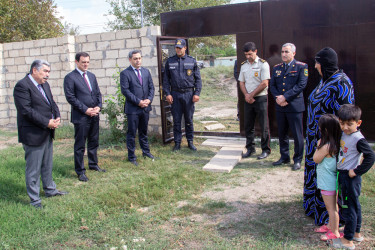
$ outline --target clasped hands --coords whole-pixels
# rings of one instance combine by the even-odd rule
[[[284,106],[288,105],[288,103],[283,95],[278,95],[280,96],[276,96],[276,103],[281,106],[284,107]]]
[[[59,126],[61,122],[60,117],[59,117],[55,119],[51,119],[50,118],[49,123],[47,127],[51,129],[55,129],[59,127],[57,126]]]
[[[88,108],[85,113],[87,115],[91,117],[96,116],[98,115],[100,111],[100,107],[96,106],[98,107],[92,108]]]
[[[142,108],[145,108],[152,102],[148,99],[144,99],[146,100],[141,100],[138,105],[138,106]]]

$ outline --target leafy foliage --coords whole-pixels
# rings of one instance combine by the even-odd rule
[[[231,45],[235,43],[235,35],[225,35],[223,36],[207,37],[193,38],[189,38],[189,44],[190,54],[197,57],[198,60],[209,60],[211,56],[215,57],[221,57],[236,56],[236,49]]]
[[[15,42],[20,41],[42,39],[55,37],[63,35],[64,28],[60,21],[60,18],[56,17],[56,6],[53,1],[49,0],[0,0],[0,43]]]
[[[143,8],[144,24],[145,26],[154,25],[160,25],[160,13],[174,11],[206,7],[226,4],[230,3],[230,0],[142,0]],[[112,9],[108,14],[113,15],[117,18],[113,21],[109,21],[108,25],[110,29],[115,30],[132,29],[141,27],[141,8],[139,0],[106,0],[111,5]]]
[[[105,101],[106,106],[102,109],[102,113],[107,115],[107,120],[110,130],[110,135],[108,139],[111,142],[116,143],[120,143],[126,141],[127,119],[124,113],[125,97],[121,92],[120,77],[121,69],[117,67],[117,72],[113,76],[116,82],[117,89],[115,95],[109,95]]]

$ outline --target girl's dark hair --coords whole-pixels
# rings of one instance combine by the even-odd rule
[[[325,144],[329,144],[329,153],[332,157],[338,154],[340,147],[340,141],[342,133],[338,118],[335,115],[331,114],[325,114],[320,117],[318,124],[320,131],[321,137],[320,141],[320,145],[317,146],[317,150],[318,149],[322,148]]]

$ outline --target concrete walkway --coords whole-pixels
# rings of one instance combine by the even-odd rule
[[[226,138],[220,137],[216,137],[205,140],[201,145],[208,146],[212,146],[216,147],[220,146],[222,147],[218,153],[203,167],[203,170],[217,172],[225,172],[229,173],[240,160],[241,160],[242,156],[241,156],[246,143],[244,138],[235,138],[230,137]]]

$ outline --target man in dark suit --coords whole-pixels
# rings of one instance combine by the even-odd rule
[[[125,107],[124,109],[127,116],[128,127],[127,134],[127,138],[128,158],[130,162],[136,166],[138,166],[135,153],[135,138],[137,129],[138,129],[139,141],[144,157],[154,159],[154,157],[150,152],[147,135],[147,131],[149,118],[149,113],[152,109],[151,105],[154,95],[154,87],[151,75],[148,69],[141,67],[142,58],[140,50],[134,50],[129,52],[129,61],[131,65],[126,69],[121,72],[120,76],[121,92],[126,98]]]
[[[64,83],[64,90],[67,101],[71,104],[71,121],[74,125],[75,131],[74,158],[75,168],[79,180],[85,182],[89,180],[85,174],[86,170],[84,166],[84,159],[85,145],[87,140],[88,162],[89,169],[100,172],[104,172],[106,171],[98,166],[97,150],[99,145],[99,113],[102,107],[102,96],[95,75],[88,71],[87,72],[90,60],[89,54],[82,52],[78,52],[75,57],[76,69],[65,76]]]
[[[301,168],[301,163],[303,155],[304,146],[303,127],[303,112],[305,109],[303,91],[307,85],[308,73],[308,68],[307,64],[295,60],[296,48],[294,44],[290,43],[285,43],[282,48],[281,55],[283,63],[275,65],[271,78],[270,85],[270,90],[276,101],[276,115],[278,126],[278,130],[281,158],[272,164],[275,166],[290,163],[288,130],[291,129],[294,140],[294,155],[293,157],[294,163],[291,170],[297,170]]]
[[[31,64],[30,73],[21,80],[16,83],[14,90],[14,99],[17,111],[18,138],[20,143],[22,143],[25,153],[26,167],[25,176],[27,192],[31,200],[30,204],[37,208],[42,208],[41,201],[39,196],[40,188],[40,176],[42,180],[46,197],[68,194],[66,192],[57,190],[52,177],[53,157],[53,141],[55,129],[60,125],[60,112],[53,98],[49,85],[47,81],[50,73],[50,64],[42,60],[36,60]]]

